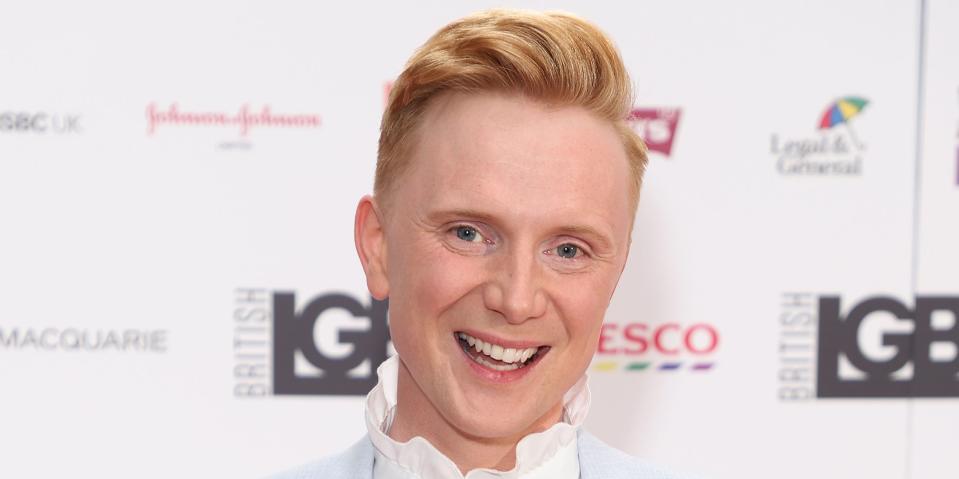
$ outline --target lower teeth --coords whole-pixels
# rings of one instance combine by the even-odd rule
[[[500,371],[510,371],[518,369],[521,367],[519,364],[506,364],[500,365],[494,364],[480,357],[476,356],[470,356],[474,361],[480,364],[495,370]]]

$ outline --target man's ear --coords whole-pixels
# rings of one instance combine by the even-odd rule
[[[379,300],[387,299],[389,292],[389,287],[387,271],[387,251],[383,217],[372,196],[366,195],[360,200],[355,214],[354,237],[357,252],[366,276],[368,289],[373,297]]]

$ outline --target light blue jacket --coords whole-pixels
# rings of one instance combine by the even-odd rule
[[[642,460],[633,457],[608,445],[586,432],[580,429],[577,440],[578,453],[582,479],[683,479],[681,477],[653,466]],[[270,479],[372,479],[374,449],[370,439],[366,436],[342,454],[332,456],[273,477]]]

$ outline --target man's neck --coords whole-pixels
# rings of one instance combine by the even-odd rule
[[[464,475],[471,470],[479,468],[488,468],[504,471],[512,469],[516,462],[516,444],[526,435],[542,431],[561,420],[562,416],[562,403],[558,404],[536,421],[528,429],[510,437],[494,438],[485,438],[467,434],[450,424],[436,409],[415,382],[404,364],[400,360],[397,388],[397,405],[392,424],[388,433],[389,437],[398,442],[405,442],[417,436],[423,437],[447,457],[454,462]]]

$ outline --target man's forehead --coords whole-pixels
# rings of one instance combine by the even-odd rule
[[[468,211],[498,216],[502,222],[508,219],[542,222],[563,217],[589,219],[591,224],[566,223],[584,228],[617,230],[617,223],[630,222],[628,160],[613,127],[580,108],[554,108],[523,97],[492,94],[444,95],[429,110],[421,125],[410,167],[396,186],[397,193],[418,205],[420,215],[427,211]],[[604,229],[598,226],[599,222],[612,224]]]
[[[446,95],[429,108],[423,120],[412,156],[414,166],[421,164],[449,175],[478,174],[475,170],[492,168],[505,169],[520,173],[530,169],[527,179],[541,178],[558,182],[599,176],[586,174],[600,168],[628,170],[626,154],[617,132],[612,124],[577,106],[555,107],[522,96],[491,93]]]

